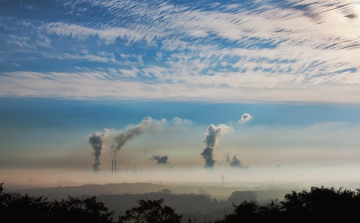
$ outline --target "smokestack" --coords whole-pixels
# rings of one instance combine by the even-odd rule
[[[162,123],[158,122],[153,123],[151,117],[145,117],[140,124],[133,126],[118,134],[110,137],[108,137],[109,130],[105,128],[102,132],[97,132],[90,136],[88,141],[91,145],[93,150],[94,160],[93,166],[94,172],[100,171],[99,167],[101,163],[100,161],[100,157],[102,149],[107,145],[109,145],[112,151],[115,159],[117,153],[126,143],[133,138],[142,134],[146,132],[151,132],[158,127]],[[116,172],[116,164],[114,170],[114,165],[112,162],[112,172]]]
[[[113,162],[115,163],[114,168],[115,166],[114,171],[116,174],[116,160]]]
[[[114,165],[114,161],[112,159],[112,169],[111,170],[113,174],[113,172],[114,168],[113,170]]]

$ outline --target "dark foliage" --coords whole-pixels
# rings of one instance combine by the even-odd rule
[[[138,207],[134,207],[126,211],[125,215],[118,218],[120,223],[126,222],[145,223],[180,223],[181,215],[176,214],[174,209],[170,207],[162,205],[163,199],[157,200],[142,200],[138,201],[139,205]]]
[[[312,188],[309,192],[305,191],[298,193],[293,192],[290,194],[285,195],[285,199],[282,203],[282,207],[285,217],[292,217],[301,220],[330,220],[332,221],[337,220],[341,221],[350,220],[360,220],[358,213],[360,209],[360,190],[353,191],[340,189],[336,190],[333,188],[325,188]]]
[[[27,195],[23,195],[19,193],[3,193],[3,184],[0,184],[0,221],[3,222],[15,223],[22,222],[29,222],[40,223],[44,222],[63,223],[80,223],[84,222],[91,223],[105,223],[112,222],[112,218],[113,212],[109,211],[107,207],[101,202],[97,202],[96,197],[89,197],[84,199],[80,199],[69,197],[68,199],[59,201],[56,200],[52,201],[47,200],[47,198],[39,197],[32,197]]]
[[[339,221],[343,222],[352,220],[359,221],[360,217],[358,213],[360,209],[360,191],[358,188],[354,193],[354,191],[330,188],[322,188],[312,187],[309,192],[305,191],[299,192],[298,193],[294,191],[290,194],[285,195],[284,201],[280,202],[276,200],[271,202],[265,206],[261,206],[255,202],[249,202],[245,201],[239,205],[233,205],[234,209],[233,213],[225,215],[223,219],[215,222],[219,223],[228,223],[254,221],[270,221],[272,220],[280,222],[303,221],[303,222],[322,221]]]
[[[354,191],[330,188],[322,188],[313,187],[310,191],[294,192],[285,195],[284,201],[280,202],[276,200],[272,201],[266,205],[260,205],[254,201],[243,201],[240,205],[233,204],[233,213],[225,214],[222,220],[215,221],[217,223],[256,222],[264,221],[293,222],[301,221],[304,222],[314,222],[337,221],[341,222],[354,221],[360,221],[360,216],[358,212],[360,209],[360,189]],[[89,197],[82,199],[70,197],[68,199],[59,201],[50,201],[46,198],[42,197],[33,197],[16,193],[7,193],[3,192],[3,184],[0,184],[0,222],[30,222],[41,223],[45,222],[66,223],[96,222],[103,223],[113,222],[113,213],[102,202],[98,202],[95,197]],[[139,205],[127,210],[124,216],[119,216],[119,223],[131,222],[134,223],[180,223],[182,215],[178,215],[173,208],[163,205],[164,199],[156,200],[141,200],[137,201]],[[190,218],[187,222],[192,222]]]

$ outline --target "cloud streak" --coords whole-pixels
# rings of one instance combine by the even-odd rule
[[[190,101],[209,101],[218,102],[222,101],[233,102],[275,102],[279,101],[286,102],[303,102],[314,103],[318,102],[327,103],[360,103],[360,99],[357,95],[359,89],[357,85],[358,77],[354,75],[350,76],[354,81],[346,80],[350,78],[344,74],[338,76],[338,79],[345,83],[350,83],[346,86],[321,84],[321,83],[305,88],[263,89],[259,88],[253,89],[225,87],[220,87],[210,88],[215,84],[208,80],[201,84],[202,79],[195,80],[180,84],[170,83],[160,83],[155,85],[150,82],[144,82],[130,80],[126,79],[124,75],[119,72],[112,74],[102,71],[92,71],[85,69],[82,72],[64,73],[51,72],[49,73],[29,72],[12,72],[4,73],[0,78],[0,96],[5,97],[17,96],[20,97],[45,97],[90,100],[107,98],[105,99],[163,99],[179,101],[189,100]],[[330,77],[317,77],[318,81],[326,80],[330,80]],[[261,75],[258,77],[261,82]],[[238,95],[242,95],[241,99]]]
[[[190,100],[270,102],[275,101],[359,103],[359,98],[355,97],[360,81],[358,74],[360,66],[356,56],[360,54],[359,3],[351,1],[283,1],[279,4],[272,1],[252,1],[235,4],[216,4],[211,1],[206,4],[192,2],[185,5],[164,1],[124,1],[112,0],[105,3],[96,1],[79,1],[70,3],[54,2],[54,7],[48,10],[68,15],[67,22],[55,17],[50,21],[38,16],[25,14],[21,16],[16,13],[16,3],[10,17],[2,16],[4,33],[1,37],[4,43],[4,56],[0,60],[3,70],[0,77],[0,96],[43,97],[58,97],[82,99],[105,97],[115,99],[150,99]],[[47,60],[45,70],[29,65]],[[34,4],[41,16],[44,12],[40,5]],[[69,13],[69,9],[76,11],[76,15]],[[144,47],[150,51],[142,55]],[[85,23],[82,18],[92,18]]]

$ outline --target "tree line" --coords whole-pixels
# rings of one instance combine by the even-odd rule
[[[31,222],[40,223],[45,222],[64,223],[111,223],[115,222],[122,223],[130,222],[137,223],[178,223],[182,222],[182,215],[177,213],[174,209],[163,204],[164,199],[152,200],[139,200],[137,206],[129,209],[117,219],[113,219],[114,212],[108,209],[103,202],[99,202],[95,196],[80,199],[72,197],[65,199],[51,201],[44,197],[33,197],[26,194],[24,195],[17,192],[4,192],[3,184],[0,184],[0,221],[17,223],[20,222]],[[273,220],[278,222],[301,221],[348,221],[352,220],[359,221],[360,217],[358,213],[360,209],[360,188],[353,191],[340,188],[336,190],[334,188],[312,187],[310,191],[305,191],[297,192],[293,191],[285,196],[283,201],[273,200],[265,205],[261,205],[255,201],[245,201],[239,204],[233,203],[233,209],[232,213],[225,213],[222,219],[214,221],[214,223],[256,222]],[[188,223],[195,222],[191,219],[187,219]]]

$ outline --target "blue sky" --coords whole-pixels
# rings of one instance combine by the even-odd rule
[[[263,166],[313,167],[325,165],[329,168],[345,165],[350,172],[359,170],[346,166],[357,155],[360,114],[360,83],[358,54],[360,56],[360,3],[354,0],[338,1],[287,0],[283,1],[122,1],[118,0],[100,1],[91,0],[69,1],[10,1],[2,0],[0,6],[0,150],[3,155],[0,164],[0,171],[19,171],[23,168],[42,168],[92,170],[92,148],[88,141],[90,135],[105,128],[109,129],[112,138],[140,124],[149,115],[159,130],[147,132],[130,140],[119,155],[120,167],[125,168],[127,160],[151,168],[166,168],[148,159],[153,155],[168,155],[173,168],[197,168],[203,172],[204,161],[200,154],[205,147],[205,131],[211,123],[217,126],[223,124],[232,129],[218,138],[214,152],[216,161],[214,169],[227,166],[226,155],[237,156],[249,172]],[[104,145],[102,156],[107,170],[111,151]],[[179,153],[183,145],[197,147],[191,151],[183,150],[189,157]],[[243,124],[238,122],[245,112],[253,117]],[[148,140],[150,147],[146,156],[140,153]],[[300,156],[297,161],[287,162],[301,151],[307,158]],[[342,160],[331,160],[344,154]],[[160,133],[171,134],[163,139]],[[329,148],[330,152],[324,152],[323,148]],[[275,134],[272,139],[266,137]]]
[[[1,18],[2,82],[0,95],[7,96],[48,97],[86,99],[90,98],[139,99],[247,102],[292,102],[358,103],[360,98],[356,97],[360,77],[356,76],[359,65],[357,60],[359,40],[358,18],[359,6],[357,1],[338,2],[334,1],[238,1],[224,3],[220,2],[178,1],[53,1],[2,1]]]

